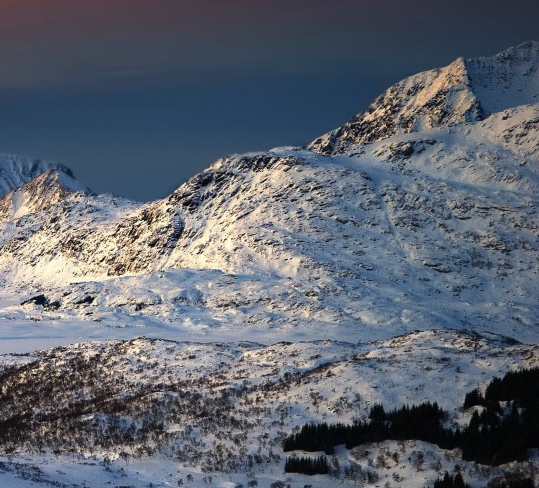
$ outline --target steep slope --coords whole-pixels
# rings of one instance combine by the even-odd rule
[[[390,88],[373,103],[366,111],[359,114],[346,124],[312,142],[308,149],[325,154],[337,154],[345,152],[351,147],[382,140],[393,135],[420,131],[453,124],[479,121],[491,114],[506,109],[539,101],[539,42],[529,42],[507,50],[491,58],[458,59],[445,68],[427,71],[405,79]]]

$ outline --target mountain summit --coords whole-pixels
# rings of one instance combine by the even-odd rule
[[[70,195],[77,192],[84,194],[89,194],[89,190],[72,177],[70,171],[49,169],[15,189],[7,193],[4,197],[0,199],[0,221],[5,221],[22,217],[27,214],[42,211],[47,207],[66,198]]]
[[[76,180],[71,170],[62,164],[35,159],[31,159],[12,155],[0,154],[0,221],[7,221],[19,218],[27,214],[41,211],[50,205],[59,201],[76,192],[81,192],[85,194],[90,194],[90,190]]]
[[[309,145],[309,149],[324,154],[337,154],[346,152],[353,146],[379,141],[394,135],[421,131],[454,124],[480,121],[494,113],[517,106],[539,102],[539,42],[526,42],[489,58],[466,59],[459,58],[445,68],[430,70],[407,78],[391,87],[363,112],[344,125],[315,140]]]
[[[0,271],[6,283],[46,290],[48,302],[41,299],[32,312],[47,316],[105,321],[122,327],[134,320],[193,330],[246,328],[266,341],[270,335],[300,333],[308,337],[342,337],[365,340],[413,330],[446,327],[494,332],[532,341],[539,338],[537,292],[539,277],[538,205],[539,197],[539,114],[538,43],[526,43],[491,58],[459,59],[444,68],[420,73],[394,85],[352,121],[313,142],[309,148],[279,148],[265,152],[230,156],[219,160],[162,200],[141,204],[112,197],[75,193],[52,200],[45,210],[34,204],[32,212],[19,212],[20,204],[6,210],[0,238]],[[55,182],[44,173],[30,184],[39,187],[41,179]],[[37,195],[36,187],[16,190]],[[55,303],[54,312],[46,308],[45,303]]]

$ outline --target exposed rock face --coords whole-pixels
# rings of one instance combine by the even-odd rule
[[[106,256],[103,262],[107,267],[107,274],[117,276],[127,273],[152,271],[166,267],[168,257],[177,244],[182,235],[183,229],[183,222],[179,215],[179,210],[164,202],[158,205],[146,205],[138,211],[116,224],[111,233],[107,235],[106,243],[112,243],[118,252]],[[99,252],[102,248],[102,243],[96,242],[95,247],[90,244],[90,252]]]

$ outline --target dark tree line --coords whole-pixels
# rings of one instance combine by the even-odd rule
[[[383,406],[378,404],[371,409],[369,422],[356,422],[351,425],[341,424],[307,424],[297,433],[285,439],[283,448],[285,452],[301,449],[310,452],[323,451],[327,454],[332,454],[336,445],[343,444],[349,449],[365,443],[387,440],[397,440],[418,439],[437,444],[450,449],[454,447],[454,434],[442,427],[441,422],[447,414],[435,403],[426,402],[416,406],[404,406],[386,413]]]
[[[539,392],[539,368],[532,368],[508,373],[502,378],[494,378],[487,387],[484,397],[477,388],[466,394],[464,404],[464,408],[480,405],[485,407],[496,408],[501,401],[511,401],[516,402],[518,407],[527,409],[531,408],[535,408],[539,400],[536,393]]]
[[[475,412],[467,428],[463,433],[460,446],[463,450],[463,459],[486,464],[498,465],[511,461],[523,461],[527,459],[527,452],[529,448],[539,447],[539,367],[508,373],[502,378],[494,378],[487,387],[484,396],[477,390],[468,393],[465,398],[464,409],[479,405],[484,407],[482,413]]]
[[[470,488],[469,484],[465,483],[460,472],[455,474],[456,475],[451,475],[446,471],[443,478],[438,478],[434,483],[432,488]]]
[[[286,459],[284,471],[288,473],[301,473],[309,475],[324,474],[329,474],[329,467],[326,456],[322,455],[314,459],[307,457],[289,457]]]
[[[484,397],[477,389],[465,395],[464,407],[483,406],[481,414],[476,409],[467,427],[462,430],[444,427],[442,422],[448,414],[435,403],[426,402],[419,405],[406,406],[386,412],[382,404],[373,405],[367,422],[357,422],[351,425],[341,424],[307,424],[297,433],[286,438],[283,447],[285,452],[301,449],[310,452],[322,451],[331,455],[336,445],[344,444],[348,449],[366,443],[388,440],[421,440],[435,444],[444,449],[461,448],[464,460],[495,466],[512,461],[523,461],[527,459],[527,449],[539,446],[539,368],[507,373],[502,379],[496,378],[487,386]]]
[[[453,432],[442,427],[442,421],[447,417],[447,413],[435,403],[425,402],[419,405],[405,406],[386,413],[382,405],[375,405],[371,410],[370,417],[371,421],[376,420],[382,422],[387,426],[388,434],[387,439],[400,440],[418,439],[435,444],[447,449],[451,449],[455,447],[457,441]]]

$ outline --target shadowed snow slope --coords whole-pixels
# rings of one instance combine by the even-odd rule
[[[537,292],[539,261],[538,229],[539,167],[538,43],[527,43],[490,58],[458,60],[445,68],[415,75],[393,86],[366,111],[341,128],[315,141],[309,149],[287,148],[223,158],[160,201],[139,204],[112,197],[70,192],[46,199],[46,210],[40,210],[35,193],[24,192],[24,204],[11,194],[12,207],[5,210],[0,239],[0,265],[6,284],[46,289],[48,303],[34,302],[8,312],[15,315],[31,312],[42,318],[93,318],[123,325],[133,320],[198,327],[276,328],[284,335],[296,332],[337,337],[345,331],[347,338],[389,337],[406,330],[450,327],[488,330],[534,341],[539,334]]]

